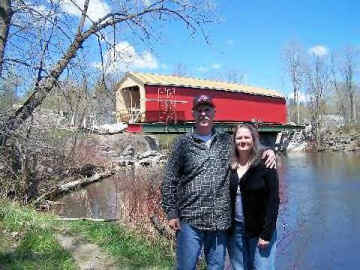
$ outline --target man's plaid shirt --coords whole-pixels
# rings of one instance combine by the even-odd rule
[[[178,218],[183,222],[188,223],[201,230],[224,230],[230,227],[231,223],[231,208],[229,186],[229,160],[231,156],[232,146],[231,135],[224,133],[219,133],[215,131],[209,149],[203,141],[195,137],[193,133],[189,133],[179,136],[174,143],[173,150],[165,169],[165,177],[162,186],[162,206],[169,219]]]

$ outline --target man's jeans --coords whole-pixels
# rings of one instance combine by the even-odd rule
[[[276,243],[277,235],[276,230],[268,246],[262,249],[257,246],[258,241],[259,237],[251,238],[245,236],[245,230],[243,222],[235,222],[234,230],[230,236],[228,249],[231,263],[234,270],[275,270]]]
[[[225,231],[207,231],[199,230],[188,224],[180,222],[181,230],[176,232],[176,244],[177,270],[191,270],[196,269],[196,266],[202,247],[204,247],[204,252],[207,265],[207,270],[223,270],[224,266],[226,249],[227,235]]]

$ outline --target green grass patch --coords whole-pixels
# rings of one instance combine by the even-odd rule
[[[38,212],[34,210],[34,209],[30,207],[20,206],[16,203],[9,202],[5,201],[0,201],[0,220],[3,224],[2,225],[5,229],[15,231],[20,231],[26,229],[30,229],[34,227],[37,228],[43,228],[43,229],[51,227],[54,223],[54,217],[50,215],[46,215]]]
[[[77,269],[74,261],[70,253],[66,251],[57,243],[53,233],[49,231],[38,230],[37,232],[26,232],[15,249],[7,252],[2,251],[0,254],[0,264],[7,269],[54,269],[64,270]]]
[[[173,252],[169,247],[169,242],[161,239],[151,240],[142,235],[116,223],[108,223],[84,221],[65,221],[61,222],[55,219],[55,216],[48,214],[40,213],[29,207],[24,207],[14,203],[0,201],[0,269],[42,269],[46,270],[59,269],[65,270],[78,269],[75,262],[70,253],[62,248],[55,239],[55,233],[65,231],[76,236],[81,236],[89,242],[96,244],[106,252],[111,255],[120,269],[173,269],[174,265],[174,259]]]
[[[0,265],[5,269],[45,269],[62,269],[67,270],[78,269],[70,253],[64,250],[57,242],[54,236],[54,227],[55,222],[53,217],[39,213],[30,208],[24,208],[12,203],[2,201],[0,204],[0,240],[2,243],[0,247]]]
[[[97,244],[118,260],[120,265],[126,265],[126,269],[173,269],[174,262],[172,253],[167,242],[159,240],[150,241],[150,240],[134,232],[129,231],[128,229],[118,224],[112,223],[103,223],[83,221],[77,221],[75,222],[71,222],[69,226],[73,233],[79,233],[87,238],[87,240]]]

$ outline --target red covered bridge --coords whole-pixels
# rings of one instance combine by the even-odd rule
[[[285,97],[273,90],[262,88],[238,84],[207,80],[183,77],[130,72],[126,74],[120,83],[116,93],[116,104],[117,120],[123,122],[127,122],[131,124],[140,123],[162,123],[169,124],[193,122],[192,110],[192,100],[196,95],[204,94],[212,96],[216,107],[216,114],[215,121],[223,123],[246,122],[254,122],[279,125],[287,123],[287,114]]]

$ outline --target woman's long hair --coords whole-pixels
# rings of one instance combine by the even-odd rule
[[[259,138],[259,134],[257,130],[253,125],[247,124],[240,124],[236,126],[236,127],[233,134],[233,153],[231,163],[231,168],[233,169],[237,169],[239,165],[238,158],[239,155],[237,149],[235,141],[236,135],[236,134],[240,128],[245,128],[249,130],[251,134],[253,141],[253,147],[250,153],[249,160],[252,161],[251,166],[255,166],[260,162],[261,158],[261,154],[264,149],[260,142]]]

